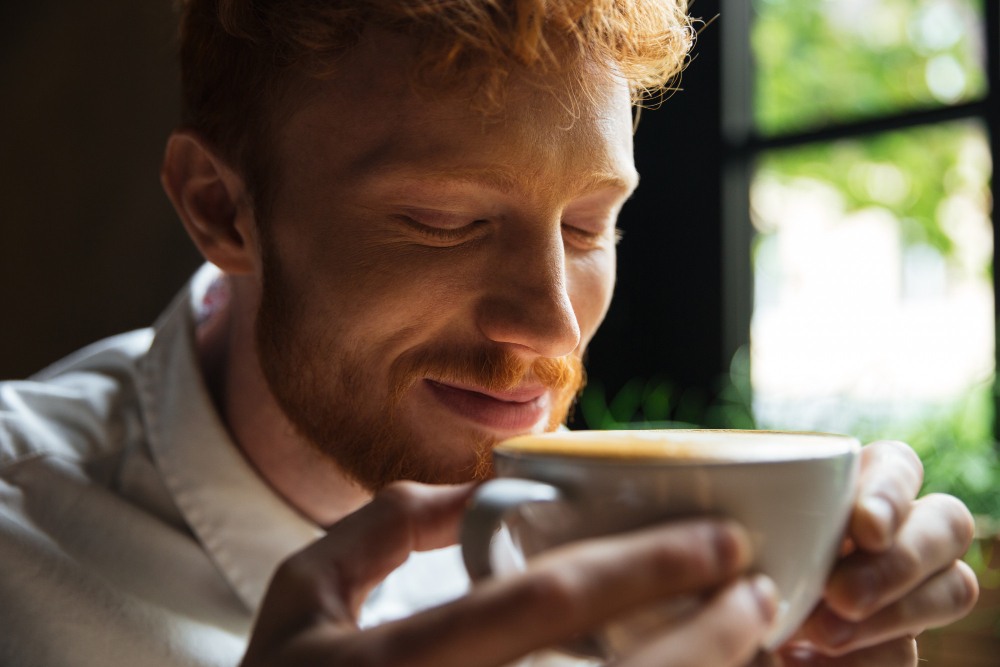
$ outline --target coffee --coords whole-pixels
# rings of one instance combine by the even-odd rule
[[[844,436],[815,433],[723,430],[620,430],[616,431],[569,431],[519,436],[500,443],[495,450],[499,456],[520,455],[572,457],[623,462],[631,460],[646,462],[668,459],[672,463],[741,463],[821,458],[842,453],[854,446],[854,439]]]

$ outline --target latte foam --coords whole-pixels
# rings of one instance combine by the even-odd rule
[[[825,458],[850,452],[860,446],[857,440],[848,436],[801,432],[718,430],[665,430],[562,431],[543,434],[519,436],[499,443],[495,449],[499,454],[528,455],[625,460],[665,460],[695,463],[756,462]]]

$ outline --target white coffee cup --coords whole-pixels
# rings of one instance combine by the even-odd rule
[[[567,542],[625,531],[672,518],[696,516],[723,516],[736,520],[748,530],[754,547],[754,570],[769,575],[779,590],[778,614],[762,645],[766,649],[778,647],[799,627],[819,600],[843,538],[855,492],[861,444],[852,437],[814,433],[708,430],[633,430],[625,431],[568,431],[515,437],[494,447],[496,478],[478,488],[464,519],[461,540],[466,567],[474,580],[493,575],[498,529],[513,546],[515,562]],[[657,609],[607,626],[602,632],[565,650],[607,658],[625,651],[651,628],[675,621],[687,603],[677,599]]]

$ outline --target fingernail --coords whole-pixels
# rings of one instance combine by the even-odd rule
[[[895,524],[895,511],[892,505],[886,500],[879,496],[868,496],[862,500],[861,505],[865,512],[881,527],[882,527],[887,535],[891,535],[894,530]]]
[[[749,566],[752,560],[752,544],[744,528],[732,520],[725,520],[716,526],[714,537],[715,552],[718,558],[720,570],[727,572],[736,572]]]
[[[762,616],[768,622],[772,621],[776,615],[778,604],[777,605],[778,592],[777,588],[773,581],[768,577],[762,574],[758,574],[751,579],[751,588]]]

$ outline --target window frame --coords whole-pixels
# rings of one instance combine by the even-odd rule
[[[753,166],[758,156],[769,151],[860,137],[960,120],[977,120],[985,129],[989,140],[992,165],[990,192],[995,202],[1000,173],[1000,3],[987,0],[984,4],[987,88],[983,99],[934,108],[909,110],[868,119],[832,123],[820,127],[763,137],[755,131],[753,115],[753,56],[750,40],[753,6],[746,0],[722,0],[717,2],[697,2],[695,8],[699,11],[715,11],[714,4],[720,15],[722,64],[718,82],[722,107],[720,133],[723,157],[721,168],[724,208],[720,223],[723,230],[723,322],[726,347],[732,351],[749,344],[753,307],[751,249],[753,234],[750,218],[750,188]],[[993,432],[996,440],[1000,442],[1000,428],[997,417],[1000,412],[1000,392],[994,391]],[[994,312],[1000,314],[1000,277],[993,268]],[[993,237],[993,258],[1000,258],[1000,236],[994,214]],[[1000,336],[994,328],[995,350],[1000,350]]]
[[[674,412],[673,417],[691,416],[698,425],[717,426],[696,409],[710,406],[730,374],[730,364],[740,350],[748,348],[753,304],[752,239],[749,192],[753,162],[764,151],[963,119],[978,119],[987,130],[994,167],[990,183],[991,192],[997,192],[1000,164],[1000,2],[986,1],[987,91],[983,100],[764,138],[754,132],[752,110],[751,6],[749,0],[696,0],[690,11],[705,20],[690,62],[677,83],[678,90],[655,109],[642,111],[635,140],[635,161],[643,182],[621,213],[619,223],[625,233],[618,250],[618,284],[609,314],[588,349],[586,362],[591,386],[600,383],[608,402],[628,383],[665,379],[674,391],[674,405],[695,407]],[[995,311],[1000,315],[1000,287],[994,270]],[[571,423],[574,428],[591,426],[577,413]],[[1000,257],[997,229],[994,225],[994,257]],[[1000,396],[996,396],[993,415],[1000,414]],[[998,437],[997,418],[992,427]]]

